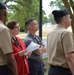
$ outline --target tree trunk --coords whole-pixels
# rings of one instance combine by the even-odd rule
[[[72,21],[71,25],[73,34],[74,34],[74,16],[72,12],[72,9],[74,12],[74,7],[73,9],[74,5],[73,0],[62,0],[64,4],[65,7],[69,9],[67,10],[69,10]]]
[[[71,24],[73,35],[74,33],[74,14],[72,17],[72,24]]]

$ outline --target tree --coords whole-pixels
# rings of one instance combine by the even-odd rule
[[[73,33],[74,35],[74,13],[73,15],[74,11],[74,0],[62,0],[64,4],[64,6],[68,8],[69,9],[72,21],[72,25],[71,23]]]
[[[49,17],[48,22],[52,24],[52,25],[55,24],[53,25],[57,24],[55,22],[52,14],[49,14]]]
[[[58,0],[54,1],[51,1],[50,5],[51,7],[55,6],[59,8],[60,9],[66,8],[65,7],[69,9],[72,21],[72,24],[71,25],[73,33],[74,33],[74,13],[73,15],[74,11],[74,0]]]
[[[16,20],[20,23],[21,31],[27,30],[26,29],[25,24],[25,20],[29,18],[35,18],[39,23],[39,1],[37,0],[3,0],[3,1],[6,5],[8,8],[8,17],[9,15],[8,20],[12,19]],[[43,13],[42,17],[44,18],[45,12],[43,9]],[[10,2],[10,3],[9,4],[9,2]],[[13,2],[14,2],[14,3],[13,4]]]

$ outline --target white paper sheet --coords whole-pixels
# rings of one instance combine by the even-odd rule
[[[39,48],[40,46],[40,45],[33,42],[31,42],[27,48],[26,48],[28,52],[31,52]]]

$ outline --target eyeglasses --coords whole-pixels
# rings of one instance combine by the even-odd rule
[[[20,28],[20,26],[16,26],[18,27],[14,27],[15,29]]]

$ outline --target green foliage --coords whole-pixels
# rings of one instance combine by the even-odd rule
[[[50,5],[52,8],[55,7],[59,9],[63,9],[64,8],[64,4],[63,4],[62,0],[55,0],[53,1],[52,2],[51,0]]]
[[[49,6],[53,9],[54,7],[58,9],[62,9],[66,7],[64,5],[62,1],[63,0],[53,0],[55,1],[51,1]],[[55,24],[54,18],[52,14],[53,13],[49,14],[49,20],[48,18],[49,23]],[[56,9],[55,8],[55,10],[56,10]]]
[[[43,24],[48,22],[48,18],[46,17],[44,17],[43,20]]]
[[[8,20],[16,20],[20,23],[21,31],[26,31],[25,24],[26,19],[31,18],[35,18],[39,23],[39,0],[12,0],[14,1],[10,0],[4,0],[4,2],[8,8]],[[45,19],[44,14],[45,16],[45,12],[43,9],[42,13],[43,12],[42,18],[43,16],[43,22],[45,20],[44,17]],[[10,3],[9,4],[9,2],[10,2]]]
[[[70,16],[72,20],[71,23],[73,35],[74,33],[74,0],[54,0],[56,1],[51,1],[50,5],[52,8],[57,7],[55,8],[61,9],[68,8],[69,12],[70,12]],[[51,19],[53,19],[50,15],[49,19],[52,23]]]
[[[43,60],[48,60],[47,56],[46,58],[43,58]]]
[[[48,18],[49,23],[54,24],[55,24],[54,18],[52,14],[49,14],[49,20]]]

